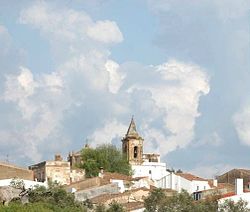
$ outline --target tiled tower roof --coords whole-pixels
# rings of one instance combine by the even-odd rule
[[[139,135],[136,129],[136,125],[134,121],[134,118],[132,117],[128,130],[126,134],[126,137],[135,136],[135,137],[139,137]]]

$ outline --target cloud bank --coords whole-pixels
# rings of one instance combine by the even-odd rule
[[[7,112],[13,118],[8,120],[12,126],[9,130],[0,128],[0,138],[15,145],[17,154],[22,153],[22,157],[34,161],[38,161],[55,152],[66,152],[76,147],[75,143],[80,143],[82,139],[89,139],[90,145],[94,146],[103,143],[111,142],[120,146],[120,139],[126,132],[131,115],[134,114],[138,124],[139,131],[145,139],[146,151],[158,151],[164,155],[179,148],[185,148],[192,142],[195,133],[194,129],[196,120],[200,115],[198,110],[201,97],[209,94],[209,78],[205,70],[198,65],[184,62],[174,59],[158,65],[145,66],[134,62],[128,62],[120,64],[112,58],[112,49],[115,44],[123,41],[124,37],[116,22],[109,20],[100,20],[94,21],[86,12],[60,7],[56,7],[40,0],[21,11],[19,19],[20,24],[28,26],[40,32],[41,36],[49,42],[52,57],[56,69],[51,72],[39,73],[24,66],[20,66],[15,73],[5,74],[4,90],[2,94],[1,105],[9,106]],[[2,142],[1,147],[6,149],[6,143]]]

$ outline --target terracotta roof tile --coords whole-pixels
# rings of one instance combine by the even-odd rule
[[[225,194],[223,194],[221,198],[225,198],[234,196],[237,194],[234,192],[229,192]],[[250,192],[248,191],[244,191],[244,193]]]
[[[206,179],[199,177],[189,173],[176,173],[176,175],[180,176],[190,181],[196,180],[199,181],[208,181]]]
[[[230,197],[235,195],[235,192],[229,192],[227,193],[222,195],[222,198]]]
[[[125,180],[130,181],[133,179],[131,178],[133,177],[122,174],[118,173],[104,172],[103,175],[103,179],[106,180],[116,179],[119,180]]]

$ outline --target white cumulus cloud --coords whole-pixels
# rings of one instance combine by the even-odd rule
[[[233,117],[233,121],[236,131],[241,142],[241,143],[249,146],[250,144],[250,104],[245,104]]]
[[[121,139],[123,137],[120,135],[124,135],[126,131],[128,126],[125,125],[119,122],[115,119],[111,120],[109,120],[105,122],[103,126],[100,128],[95,130],[95,131],[89,138],[91,142],[91,145],[96,146],[103,144],[109,143],[115,138]]]
[[[154,67],[156,74],[160,75],[162,79],[161,83],[146,85],[138,85],[132,87],[135,88],[148,91],[151,93],[151,97],[155,103],[155,106],[159,108],[165,114],[162,116],[163,126],[163,131],[161,132],[155,129],[147,129],[145,138],[157,143],[157,145],[162,154],[165,154],[174,150],[179,147],[182,148],[187,146],[192,141],[194,134],[194,128],[196,119],[200,114],[198,109],[200,97],[209,93],[209,79],[204,70],[198,66],[182,63],[178,61],[170,60],[170,61],[161,65]]]
[[[12,132],[14,134],[11,137],[14,142],[16,142],[16,148],[25,151],[24,155],[31,158],[36,161],[40,159],[42,155],[40,152],[38,155],[38,146],[51,136],[55,136],[60,128],[60,124],[63,117],[63,113],[68,107],[71,104],[63,101],[67,99],[67,95],[61,92],[54,92],[62,88],[61,80],[54,73],[42,76],[38,75],[34,76],[28,68],[24,67],[20,67],[20,71],[17,75],[13,74],[6,76],[5,89],[3,101],[15,104],[18,111],[20,112],[21,116],[15,116],[13,122],[22,123],[16,132]],[[10,132],[4,132],[7,136]],[[25,150],[29,147],[29,151]]]
[[[123,124],[134,114],[139,122],[138,129],[145,138],[145,147],[152,151],[158,151],[164,155],[180,147],[184,148],[191,142],[194,136],[194,128],[197,118],[200,114],[198,110],[200,98],[209,93],[209,82],[205,70],[196,65],[188,64],[173,60],[159,65],[147,67],[142,64],[138,65],[133,64],[129,67],[124,64],[119,64],[111,58],[110,44],[123,41],[123,37],[115,22],[106,20],[93,21],[89,15],[84,12],[61,7],[57,8],[45,1],[39,1],[22,10],[20,16],[20,22],[38,30],[49,43],[51,50],[51,56],[55,64],[55,69],[49,73],[38,73],[25,67],[21,67],[19,72],[6,75],[6,80],[4,84],[4,104],[11,104],[14,118],[10,123],[19,123],[11,137],[9,131],[0,131],[0,135],[11,138],[21,152],[26,152],[22,155],[36,161],[43,157],[48,152],[58,151],[69,144],[74,145],[77,135],[88,137],[93,145],[110,142],[115,139],[120,139],[126,132],[128,126]]]
[[[87,30],[87,35],[91,38],[98,41],[106,43],[115,43],[123,41],[123,36],[116,23],[115,22],[106,20],[107,21],[97,21],[94,25],[89,27]]]
[[[200,164],[193,168],[193,169],[187,171],[201,177],[208,179],[208,178],[213,179],[217,178],[215,177],[221,175],[229,171],[230,170],[236,168],[233,165],[220,163],[219,164],[211,165],[204,164]]]
[[[124,76],[125,78],[124,74],[119,71],[119,64],[111,60],[108,60],[105,65],[105,67],[107,71],[109,74],[109,91],[112,93],[117,93],[119,90],[123,82]]]

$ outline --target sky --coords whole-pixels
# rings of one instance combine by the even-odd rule
[[[25,166],[44,160],[53,159],[54,154],[60,153],[66,158],[69,151],[77,151],[87,143],[93,147],[109,142],[121,148],[121,138],[125,135],[132,116],[134,116],[138,131],[144,139],[144,152],[156,152],[161,154],[161,159],[170,168],[179,169],[205,177],[213,177],[233,168],[250,168],[250,43],[250,0],[191,0],[187,1],[177,0],[129,0],[125,1],[107,0],[59,0],[45,1],[11,0],[13,1],[0,1],[0,160]]]

